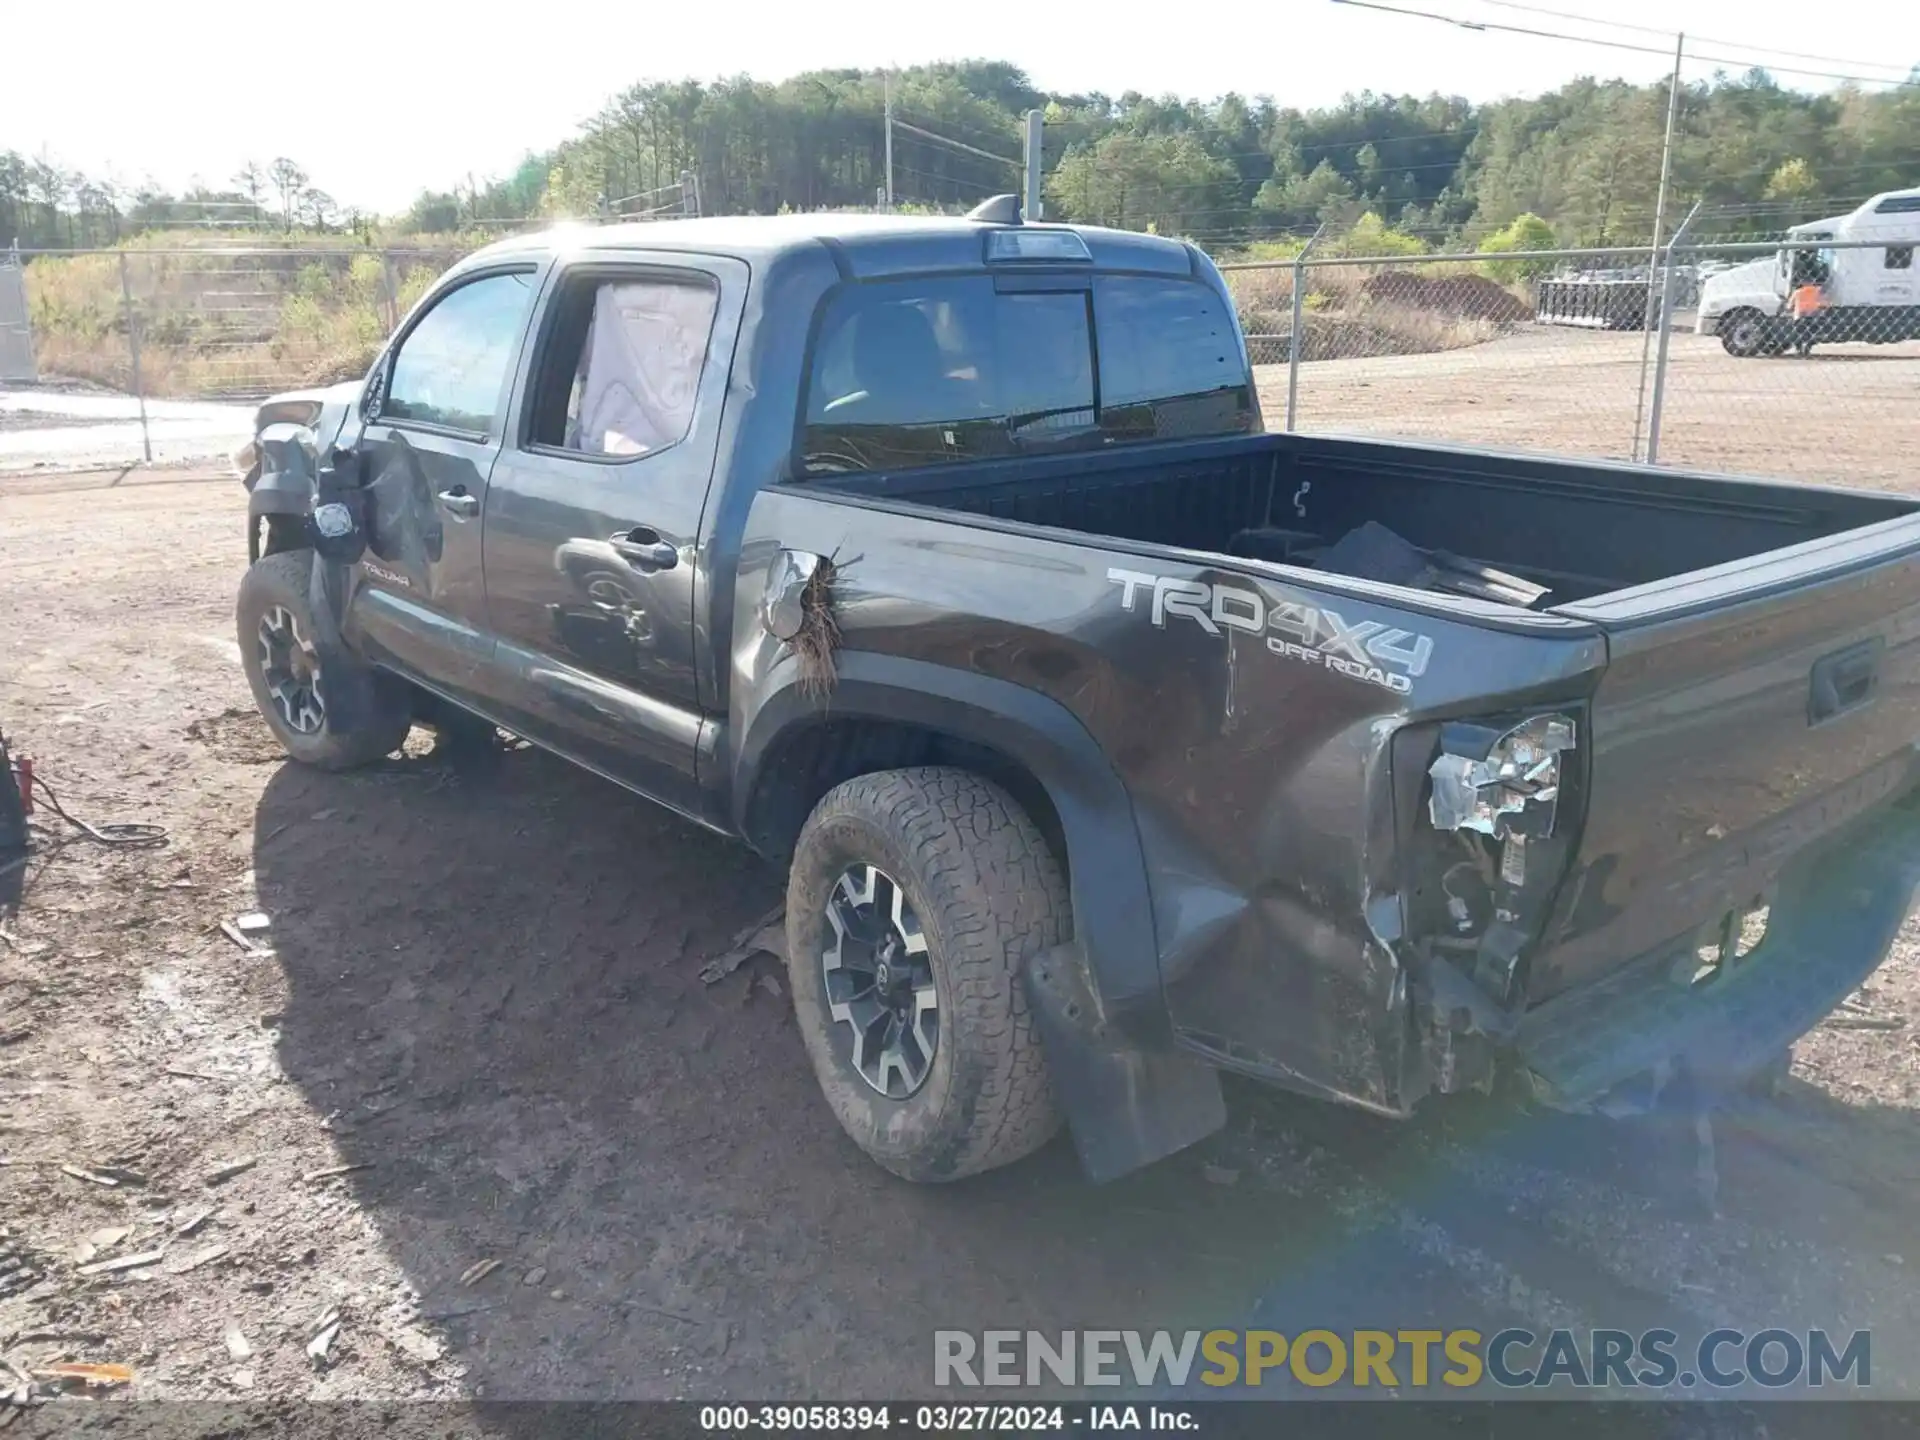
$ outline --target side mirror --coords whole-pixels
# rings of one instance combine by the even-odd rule
[[[364,423],[378,418],[383,403],[386,383],[388,357],[384,352],[367,377],[359,400],[358,410],[361,419]]]

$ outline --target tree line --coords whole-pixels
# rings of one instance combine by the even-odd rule
[[[1513,233],[1566,245],[1635,245],[1651,237],[1669,87],[1583,78],[1536,97],[1477,104],[1458,97],[1360,94],[1315,110],[1231,94],[1215,100],[1043,91],[1007,62],[973,61],[916,67],[890,75],[853,69],[810,72],[776,84],[745,78],[636,84],[614,96],[573,135],[529,156],[508,176],[421,195],[406,213],[380,223],[389,236],[488,228],[548,217],[676,210],[682,175],[693,176],[705,214],[875,206],[886,182],[886,112],[892,102],[894,202],[905,208],[954,210],[1020,186],[1021,115],[1036,107],[1045,113],[1045,196],[1049,216],[1187,236],[1218,250],[1305,234],[1323,222],[1348,230],[1363,222],[1389,246],[1470,245]],[[1683,87],[1673,161],[1672,195],[1706,204],[1703,231],[1754,236],[1851,207],[1870,193],[1920,184],[1920,72],[1905,85],[1805,94],[1756,69]],[[105,244],[148,230],[228,224],[289,231],[374,227],[370,218],[345,213],[290,159],[247,168],[225,188],[172,195],[152,184],[127,193],[50,163],[0,150],[0,236],[29,245]]]

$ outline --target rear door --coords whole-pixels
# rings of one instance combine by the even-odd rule
[[[500,450],[510,384],[540,277],[536,265],[524,264],[479,271],[455,279],[412,318],[369,387],[364,424],[357,446],[364,457],[370,502],[368,551],[361,560],[352,617],[366,643],[392,664],[462,700],[478,697],[493,647],[486,623],[481,547],[482,504]]]
[[[1529,998],[1540,1000],[1760,907],[1785,862],[1913,784],[1920,727],[1920,516],[1851,531],[1559,611],[1595,621],[1608,632],[1609,660],[1590,710],[1588,805],[1576,855],[1533,967]]]
[[[498,642],[509,724],[617,780],[691,813],[700,807],[695,765],[706,726],[696,667],[696,600],[705,592],[699,526],[713,473],[730,363],[749,277],[745,263],[726,257],[582,258],[556,277],[533,350],[513,444],[500,458],[485,498],[484,539],[488,615]]]

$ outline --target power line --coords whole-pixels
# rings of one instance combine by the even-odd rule
[[[1335,4],[1430,20],[1473,31],[1505,33],[1577,43],[1605,48],[1666,57],[1670,52],[1664,48],[1489,21],[1479,21],[1432,11],[1412,9],[1380,3],[1375,0],[1332,0]],[[1794,66],[1756,64],[1751,60],[1695,52],[1685,58],[1723,65],[1742,66],[1845,82],[1902,87],[1920,85],[1920,81],[1808,69]]]
[[[1674,32],[1668,29],[1612,20],[1523,3],[1519,0],[1479,0],[1484,4],[1498,8],[1536,14],[1612,29],[1670,37]],[[1700,35],[1693,38],[1710,45],[1722,45],[1759,54],[1771,54],[1826,63],[1870,68],[1903,70],[1902,80],[1912,72],[1910,67],[1760,46],[1745,42]]]
[[[928,119],[914,121],[928,127],[950,132],[956,135],[988,141],[1000,140],[1020,143],[1021,136],[962,123],[949,117],[944,117],[938,120]],[[897,99],[894,112],[897,121],[905,112]]]
[[[896,118],[894,124],[895,128],[920,137],[929,141],[948,146],[956,150],[1021,169],[1022,162],[931,132]]]

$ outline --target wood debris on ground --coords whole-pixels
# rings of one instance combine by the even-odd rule
[[[503,1262],[497,1259],[486,1259],[473,1264],[461,1275],[459,1283],[464,1287],[471,1287],[501,1267]]]
[[[205,1206],[190,1215],[175,1228],[174,1233],[175,1238],[184,1238],[192,1235],[218,1213],[218,1206]]]
[[[248,936],[243,933],[233,921],[222,919],[217,927],[223,935],[243,951],[252,954],[260,954],[264,948],[255,944]]]
[[[91,1362],[64,1362],[42,1367],[35,1373],[35,1377],[60,1382],[79,1382],[89,1386],[113,1386],[130,1384],[135,1376],[133,1370],[124,1364]]]
[[[114,1177],[93,1171],[68,1163],[64,1163],[59,1166],[59,1172],[70,1177],[107,1188],[117,1188],[121,1182]]]
[[[74,1246],[73,1257],[77,1264],[85,1264],[94,1260],[103,1252],[111,1249],[132,1233],[131,1227],[107,1227],[92,1232]]]
[[[342,1313],[337,1307],[329,1307],[311,1328],[309,1341],[306,1347],[306,1355],[318,1366],[323,1366],[329,1362],[331,1349],[338,1337],[342,1324]]]
[[[702,967],[698,975],[704,984],[712,985],[729,976],[755,954],[768,953],[785,959],[784,905],[774,908],[736,933],[728,949]]]
[[[91,1276],[112,1273],[154,1265],[164,1258],[165,1251],[155,1250],[129,1256],[96,1262],[79,1266],[75,1273],[81,1276]]]
[[[257,1163],[257,1157],[249,1156],[222,1163],[209,1172],[204,1181],[209,1185],[221,1184],[253,1168]]]
[[[303,1177],[304,1183],[313,1183],[370,1169],[371,1163],[363,1162],[361,1163],[345,1164],[321,1169],[306,1173]]]

